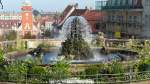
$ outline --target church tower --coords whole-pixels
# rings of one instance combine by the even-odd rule
[[[22,11],[21,15],[22,17],[22,23],[21,21],[22,25],[22,34],[24,37],[27,33],[28,34],[32,35],[33,29],[33,19],[32,10],[32,6],[31,2],[30,2],[26,0],[27,1],[23,2],[23,5],[21,9]]]

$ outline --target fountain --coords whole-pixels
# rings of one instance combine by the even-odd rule
[[[65,41],[67,38],[68,34],[70,34],[72,29],[73,24],[73,20],[76,18],[80,19],[79,20],[79,24],[78,24],[80,27],[80,31],[83,38],[83,39],[89,43],[92,39],[91,40],[92,34],[91,35],[92,31],[90,26],[87,21],[86,21],[84,17],[80,16],[72,16],[67,19],[62,27],[62,30],[60,31],[60,35],[58,39],[61,40]]]
[[[73,18],[70,24],[72,24],[68,27],[65,27],[70,29],[66,29],[70,31],[64,34],[66,34],[66,38],[67,38],[63,44],[62,43],[62,47],[61,54],[65,56],[65,57],[70,59],[71,57],[71,60],[83,60],[93,58],[93,56],[91,52],[91,50],[87,42],[86,43],[87,39],[86,41],[88,34],[89,36],[89,31],[90,33],[89,29],[86,29],[86,27],[84,28],[82,23],[80,23],[84,21],[83,19],[79,19],[81,18],[77,16],[75,17],[73,17]],[[65,28],[64,30],[66,30]]]
[[[63,41],[62,46],[50,51],[49,53],[44,53],[43,60],[43,64],[47,64],[56,62],[59,58],[64,57],[65,59],[69,59],[73,64],[87,64],[98,63],[102,63],[114,61],[120,61],[122,60],[119,54],[117,53],[113,53],[103,54],[99,51],[101,51],[101,48],[95,48],[91,47],[91,43],[93,39],[92,37],[93,37],[91,33],[91,28],[88,23],[83,17],[79,16],[70,16],[65,22],[61,29],[59,38],[55,38],[58,40],[58,39],[62,41]]]

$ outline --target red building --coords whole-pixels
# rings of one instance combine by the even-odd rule
[[[33,19],[32,10],[32,6],[30,2],[24,2],[22,8],[22,14],[21,12],[22,18],[22,35],[24,36],[26,34],[31,33],[32,36],[33,30],[32,32],[33,28]]]
[[[60,25],[64,25],[63,24],[68,17],[73,16],[82,16],[88,21],[91,26],[92,30],[93,33],[102,32],[103,31],[103,27],[104,27],[106,26],[102,23],[103,21],[103,17],[105,14],[100,11],[87,9],[88,8],[82,9],[77,9],[77,4],[75,5],[68,5],[63,12],[61,17],[61,21],[59,25],[62,26]]]
[[[21,17],[21,24],[17,30],[17,31],[21,32],[19,34],[24,38],[25,37],[29,35],[30,35],[35,38],[39,38],[38,37],[40,33],[40,30],[37,24],[34,23],[33,12],[32,13],[33,9],[32,11],[32,6],[31,2],[27,1],[26,0],[23,4],[22,8],[20,9],[22,10],[21,15],[22,19]]]

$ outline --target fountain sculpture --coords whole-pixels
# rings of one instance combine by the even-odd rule
[[[71,22],[70,25],[71,23],[70,29],[69,27],[70,31],[70,32],[67,33],[67,38],[63,44],[62,47],[62,55],[63,55],[68,58],[71,59],[69,58],[73,59],[78,60],[83,60],[92,58],[93,56],[91,52],[91,50],[88,44],[83,38],[86,37],[87,31],[83,31],[83,29],[86,30],[88,30],[83,27],[82,26],[81,19],[78,18],[80,17],[74,17]]]

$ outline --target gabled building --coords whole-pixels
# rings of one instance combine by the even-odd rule
[[[20,14],[18,13],[2,12],[0,14],[0,35],[4,35],[17,28],[18,26],[18,24],[21,19]]]
[[[59,26],[62,26],[65,21],[66,21],[68,17],[73,16],[81,16],[85,18],[88,22],[92,29],[93,34],[94,33],[101,32],[103,28],[102,29],[102,25],[103,27],[105,26],[101,24],[103,23],[101,23],[103,19],[103,15],[106,15],[100,11],[92,10],[91,10],[87,8],[83,9],[79,9],[77,4],[74,5],[68,5],[65,9],[62,14],[61,19]]]

